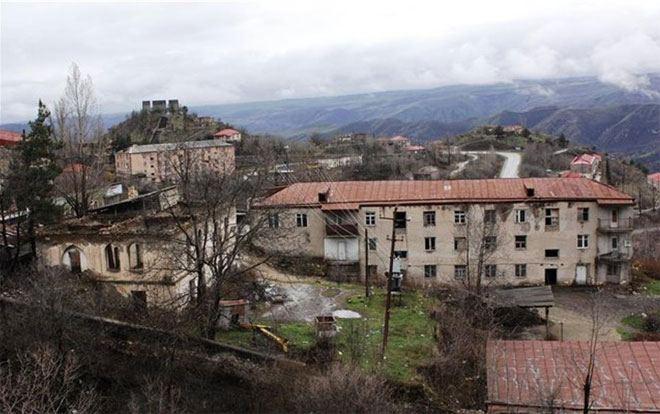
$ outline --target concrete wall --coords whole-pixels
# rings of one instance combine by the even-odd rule
[[[602,264],[597,261],[597,255],[609,252],[604,246],[609,242],[609,237],[598,231],[598,218],[609,217],[611,208],[599,206],[596,202],[562,202],[530,204],[521,203],[470,205],[428,205],[402,206],[398,209],[407,213],[407,229],[398,229],[395,251],[406,251],[408,256],[402,263],[408,277],[419,283],[458,283],[454,277],[454,266],[467,264],[467,251],[454,251],[454,237],[465,237],[471,240],[473,258],[476,250],[477,228],[470,226],[481,222],[484,209],[495,209],[497,218],[497,248],[483,263],[497,265],[497,277],[483,279],[485,284],[510,285],[536,285],[545,283],[545,269],[557,269],[557,283],[567,285],[575,283],[576,266],[586,266],[588,270],[587,284],[599,284],[607,281],[601,276]],[[369,207],[364,206],[354,213],[359,223],[360,238],[357,243],[363,276],[365,259],[364,244],[364,230],[368,230],[369,238],[377,238],[377,250],[369,250],[369,265],[377,265],[377,273],[382,275],[388,269],[392,222],[380,217],[392,217],[394,208],[377,206]],[[297,247],[296,254],[324,258],[324,250],[319,247],[325,233],[322,225],[314,225],[305,232],[308,243]],[[545,229],[545,208],[555,208],[559,210],[559,227]],[[468,217],[470,224],[459,225],[454,223],[454,210],[470,211]],[[426,211],[434,211],[436,215],[436,226],[424,226],[422,214]],[[515,235],[527,235],[527,249],[515,249]],[[424,277],[424,265],[437,265],[437,276],[432,279]],[[527,277],[515,277],[515,264],[527,264]],[[589,221],[583,222],[578,220],[578,210],[581,206],[589,208]],[[515,209],[526,209],[526,223],[515,223]],[[367,212],[374,212],[376,216],[376,226],[366,226],[365,216]],[[425,237],[435,237],[435,251],[425,251]],[[559,249],[559,258],[545,258],[545,249]],[[578,248],[578,235],[588,235],[588,247]],[[621,207],[620,220],[625,220],[632,212],[631,207]],[[315,212],[307,217],[322,215],[321,209],[307,209]],[[630,233],[619,234],[621,246]],[[627,269],[622,269],[622,280],[628,280]],[[472,266],[470,272],[477,273]]]

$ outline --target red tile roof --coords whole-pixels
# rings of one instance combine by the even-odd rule
[[[577,172],[571,171],[564,171],[561,173],[561,177],[566,178],[578,178],[582,177],[582,174]]]
[[[18,144],[22,139],[22,134],[11,131],[5,130],[0,130],[0,146],[12,146]]]
[[[215,137],[231,137],[235,135],[240,134],[240,132],[234,129],[228,128],[220,130],[213,135]]]
[[[260,204],[264,206],[319,206],[318,194],[329,190],[329,195],[322,208],[331,209],[334,204],[346,204],[356,208],[360,205],[380,205],[447,204],[465,202],[482,202],[486,203],[536,201],[573,201],[582,200],[602,203],[633,204],[633,198],[607,185],[585,178],[518,178],[512,179],[405,181],[355,181],[295,183],[264,199]],[[534,188],[534,197],[527,197],[527,188]]]
[[[589,343],[585,341],[564,342],[552,341],[490,341],[487,346],[487,379],[489,412],[506,412],[511,409],[530,407],[544,406],[553,392],[555,407],[561,407],[563,411],[581,411],[583,403],[583,387],[589,355]],[[660,412],[660,342],[599,342],[596,349],[595,366],[591,396],[593,411],[649,412]]]
[[[656,172],[647,176],[648,181],[654,183],[660,183],[660,172]]]
[[[595,162],[597,161],[601,161],[601,156],[598,154],[580,154],[582,155],[575,156],[573,160],[571,162],[572,165],[582,164],[591,165]]]

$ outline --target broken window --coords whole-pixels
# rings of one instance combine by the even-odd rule
[[[397,257],[401,259],[407,259],[407,251],[395,251],[394,253],[395,257]]]
[[[377,250],[377,238],[369,238],[368,244],[369,246],[369,250]]]
[[[465,265],[458,265],[454,266],[454,277],[457,279],[465,279],[467,272],[467,266]]]
[[[612,250],[617,250],[619,246],[619,238],[617,237],[612,237],[611,242],[611,246]]]
[[[436,218],[435,211],[425,211],[423,214],[423,222],[424,226],[435,226],[436,224]]]
[[[435,250],[436,248],[436,238],[434,237],[426,237],[425,240],[425,250],[430,251]]]
[[[587,222],[589,219],[589,208],[578,208],[577,211],[577,218],[578,222]]]
[[[495,224],[496,222],[496,211],[492,209],[490,209],[484,211],[484,222],[488,224]]]
[[[488,278],[493,278],[497,276],[497,266],[495,265],[485,265],[484,270],[484,276]]]
[[[466,238],[464,237],[456,237],[458,238],[454,238],[454,250],[457,251],[461,250],[465,250],[467,245]]]
[[[516,235],[515,238],[515,248],[518,249],[526,249],[527,243],[526,245],[527,240],[527,236],[525,235]]]
[[[279,216],[277,213],[273,213],[268,215],[268,223],[270,228],[279,228],[280,225],[279,220]]]
[[[296,223],[297,227],[307,227],[308,223],[307,222],[307,214],[303,213],[297,213],[296,216]]]
[[[116,271],[120,270],[119,248],[110,244],[108,244],[105,249],[106,263],[107,270]]]
[[[140,270],[143,268],[142,253],[142,249],[140,243],[132,243],[129,247],[129,262],[131,270]]]
[[[435,278],[437,275],[437,266],[435,265],[424,265],[424,277],[427,278],[431,278],[431,277]]]
[[[515,267],[515,276],[518,277],[526,277],[527,275],[527,265],[525,264],[516,264]]]
[[[558,258],[559,256],[559,250],[557,249],[546,249],[545,252],[545,257],[548,258]]]
[[[407,221],[406,212],[396,212],[394,216],[394,227],[400,229],[405,229],[407,224]]]
[[[558,228],[559,224],[559,209],[555,208],[546,208],[545,211],[545,224],[546,228],[550,228],[554,229]]]

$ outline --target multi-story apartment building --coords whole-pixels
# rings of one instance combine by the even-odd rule
[[[198,141],[141,145],[134,145],[115,154],[115,166],[117,174],[124,177],[135,176],[142,176],[153,182],[176,181],[185,168],[200,170],[205,170],[222,174],[232,172],[235,167],[235,155],[234,146],[219,140]]]
[[[262,242],[265,248],[285,254],[324,258],[330,266],[338,265],[359,268],[359,275],[365,274],[365,255],[368,249],[370,273],[382,274],[388,269],[392,230],[395,235],[395,250],[407,278],[419,282],[455,283],[478,274],[484,284],[506,285],[622,283],[629,280],[633,198],[607,185],[584,178],[531,178],[527,179],[502,179],[435,181],[318,182],[293,184],[261,201],[256,208],[272,208],[270,224],[273,234],[288,231],[287,243]]]

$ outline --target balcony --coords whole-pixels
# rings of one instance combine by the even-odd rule
[[[612,263],[619,262],[627,262],[631,260],[632,254],[632,249],[627,247],[620,247],[609,252],[598,256],[598,260],[600,261]]]
[[[632,218],[620,219],[616,221],[606,219],[602,219],[598,218],[598,231],[606,233],[614,233],[627,232],[632,231],[633,227],[633,222]]]
[[[356,223],[343,223],[339,224],[335,223],[326,223],[326,236],[331,237],[356,237],[359,235],[359,231],[358,227]]]

